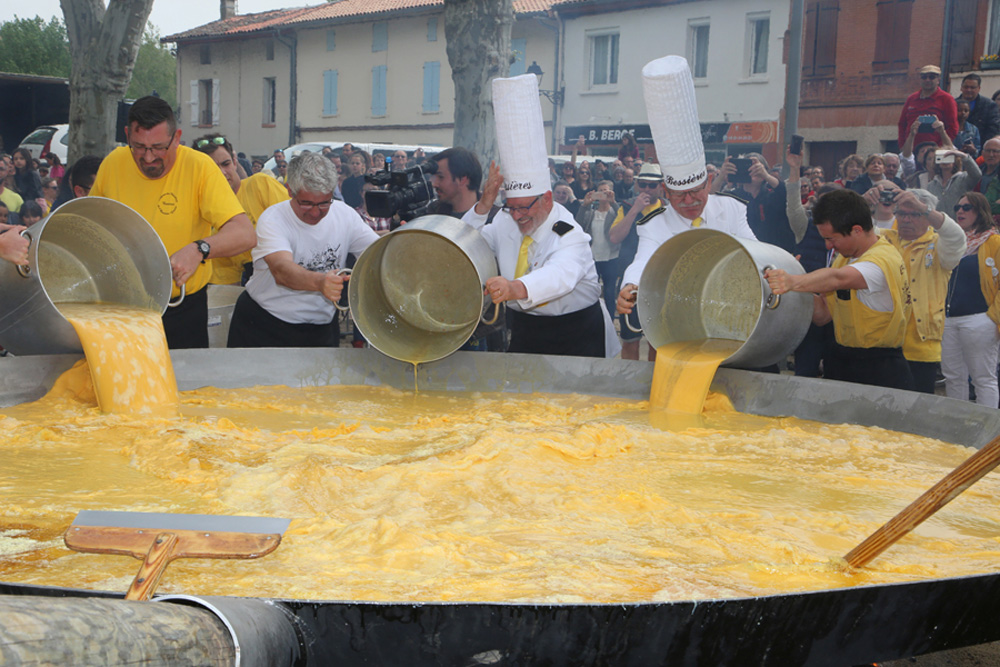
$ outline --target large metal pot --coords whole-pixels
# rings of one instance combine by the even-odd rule
[[[421,363],[438,360],[459,349],[472,336],[488,302],[483,293],[486,280],[498,274],[496,260],[488,245],[478,232],[455,218],[433,215],[415,219],[373,243],[358,259],[348,285],[349,301],[356,326],[374,348],[393,358],[414,363]]]
[[[835,667],[906,657],[1000,639],[1000,574],[983,575],[762,597],[633,604],[428,603],[278,600],[271,603],[295,616],[302,629],[303,655],[282,664],[552,665],[830,665]],[[980,447],[1000,430],[1000,411],[929,395],[860,385],[724,369],[718,372],[712,388],[727,393],[740,411],[770,416],[790,414],[822,421],[872,424]],[[172,356],[181,389],[282,384],[295,387],[328,384],[385,384],[405,390],[412,386],[407,367],[370,350],[228,349],[173,351]],[[583,392],[640,399],[648,396],[652,364],[605,359],[463,352],[420,368],[420,385],[430,390]],[[64,355],[0,360],[0,407],[43,395],[57,376],[79,357]],[[0,583],[0,595],[101,596],[90,591]]]
[[[783,359],[799,345],[808,330],[813,310],[813,297],[809,294],[793,292],[778,296],[771,293],[762,271],[769,267],[783,269],[792,274],[801,274],[805,271],[794,257],[779,247],[709,229],[694,229],[669,238],[651,257],[642,274],[637,300],[641,326],[651,346],[657,348],[675,342],[714,338],[742,341],[742,346],[722,363],[726,366],[757,368],[767,366]]]
[[[162,313],[168,305],[172,283],[169,256],[155,231],[139,214],[123,204],[106,198],[87,197],[69,201],[22,233],[31,240],[28,267],[19,267],[7,262],[0,262],[0,345],[17,355],[83,352],[78,336],[59,310],[59,304],[101,302],[155,309]]]

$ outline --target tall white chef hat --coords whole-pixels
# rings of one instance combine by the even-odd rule
[[[644,95],[651,132],[666,185],[673,189],[683,190],[696,187],[704,182],[707,176],[703,142],[698,117],[693,80],[686,58],[671,55],[654,60],[645,65],[642,70]]]
[[[544,131],[544,124],[539,96],[537,77],[533,73],[509,78],[495,78],[492,83],[492,92],[499,157],[504,178],[504,189],[508,198],[538,196],[551,189]]]

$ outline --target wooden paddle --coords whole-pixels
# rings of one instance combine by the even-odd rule
[[[148,600],[157,586],[168,564],[177,558],[208,558],[241,559],[257,558],[269,554],[277,548],[290,520],[257,517],[151,513],[85,510],[80,512],[64,536],[65,544],[71,549],[82,552],[127,555],[144,560],[126,595],[126,600]]]
[[[844,557],[850,567],[861,567],[865,565],[996,467],[1000,462],[1000,435],[987,445],[973,454],[915,501],[872,534]]]

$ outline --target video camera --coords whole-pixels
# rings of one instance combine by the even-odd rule
[[[397,214],[402,221],[408,221],[427,213],[430,203],[435,200],[435,192],[431,182],[431,177],[439,169],[436,161],[428,160],[422,163],[401,171],[380,171],[374,174],[365,176],[366,181],[375,185],[378,189],[365,192],[365,200],[368,213],[375,217],[390,218]]]

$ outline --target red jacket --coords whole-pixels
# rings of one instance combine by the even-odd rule
[[[908,136],[911,124],[921,115],[934,115],[944,123],[945,131],[953,141],[959,132],[957,116],[957,105],[951,95],[938,88],[932,95],[926,98],[920,98],[920,90],[909,96],[903,106],[898,123],[898,141],[901,149]],[[930,141],[940,145],[941,141],[937,132],[917,133],[914,142],[914,147],[923,142]]]

